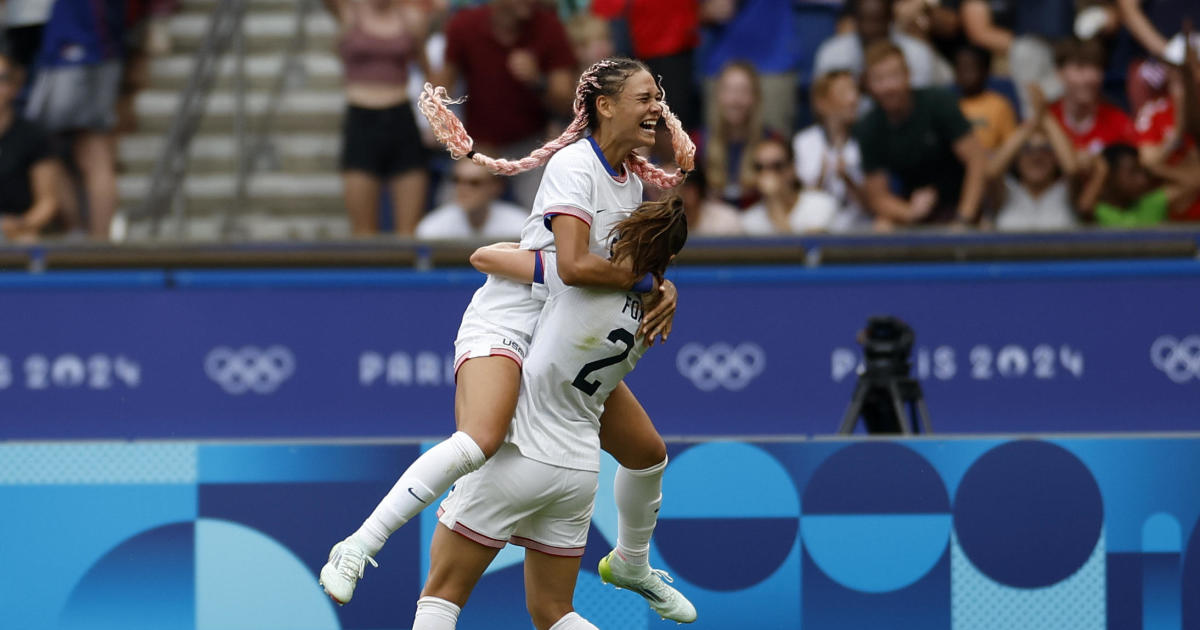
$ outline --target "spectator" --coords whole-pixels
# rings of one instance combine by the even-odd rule
[[[800,199],[800,185],[795,175],[794,156],[789,144],[776,138],[765,138],[753,144],[748,152],[751,158],[754,177],[754,185],[760,197],[759,201],[744,211],[741,217],[743,230],[747,235],[760,236],[787,234],[792,233],[792,219]]]
[[[893,4],[894,18],[894,26],[904,33],[928,43],[941,58],[952,59],[954,54],[965,41],[962,31],[958,8],[958,0],[895,0]]]
[[[1086,203],[1093,207],[1097,224],[1108,227],[1146,227],[1160,224],[1172,213],[1182,212],[1192,204],[1200,193],[1200,170],[1194,167],[1175,172],[1166,180],[1157,178],[1142,165],[1136,148],[1126,144],[1113,144],[1105,149],[1093,172],[1084,195]],[[1098,201],[1091,205],[1089,201],[1098,197]]]
[[[86,205],[89,234],[94,238],[107,239],[118,199],[116,181],[114,128],[116,121],[116,103],[122,70],[124,1],[56,0],[43,32],[38,59],[39,66],[26,111],[26,117],[38,122],[52,133],[61,135],[69,144]]]
[[[1047,115],[1045,100],[1035,88],[1031,92],[1033,108],[1032,116],[1022,123],[1006,140],[989,162],[988,175],[990,180],[1001,182],[999,210],[994,223],[998,229],[1008,231],[1066,230],[1078,225],[1072,188],[1072,183],[1078,171],[1075,153],[1070,141],[1055,121]]]
[[[1055,72],[1053,43],[1072,35],[1075,16],[1075,0],[962,0],[960,7],[962,28],[969,42],[1007,59],[1007,66],[1017,89],[1023,114],[1028,117],[1031,111],[1027,87],[1035,83],[1050,100],[1057,100],[1062,92],[1062,86]]]
[[[575,94],[576,63],[564,29],[554,10],[543,6],[534,0],[492,0],[487,5],[461,10],[450,19],[446,29],[447,45],[445,63],[438,84],[452,89],[459,76],[464,79],[468,97],[465,103],[465,127],[475,140],[497,147],[500,155],[525,156],[543,144],[542,138],[552,113],[570,118]],[[517,205],[532,207],[543,169],[539,167],[511,178]]]
[[[812,233],[833,231],[838,217],[838,204],[832,196],[822,191],[802,191],[795,173],[795,158],[790,143],[783,139],[775,137],[766,137],[751,148],[755,178],[755,186],[760,196],[760,201],[749,208],[742,215],[742,228],[747,235],[757,236],[778,235],[793,233]]]
[[[395,232],[402,235],[412,235],[422,212],[429,183],[427,160],[407,88],[409,65],[415,61],[427,75],[428,67],[424,51],[427,26],[424,11],[396,0],[324,0],[341,26],[338,48],[344,68],[347,107],[343,122],[341,165],[344,197],[353,235],[377,234],[380,193],[385,184],[389,188],[395,219]]]
[[[699,0],[700,19],[705,25],[705,44],[699,65],[705,80],[706,103],[711,110],[716,101],[715,94],[719,76],[731,61],[744,60],[755,68],[759,75],[763,120],[768,128],[779,130],[791,130],[794,124],[796,107],[797,61],[800,57],[799,44],[794,36],[796,27],[793,3],[779,0]],[[705,111],[705,120],[713,119],[710,111]],[[672,104],[679,97],[672,96]]]
[[[984,188],[987,160],[983,150],[951,93],[941,88],[912,89],[902,51],[890,42],[882,40],[867,50],[865,83],[877,106],[856,125],[854,134],[861,148],[867,206],[884,224],[949,223],[967,224],[976,221]],[[898,184],[899,196],[891,191],[890,178]]]
[[[421,220],[416,229],[416,237],[423,239],[450,239],[483,238],[502,240],[518,240],[524,224],[529,215],[529,211],[510,203],[498,201],[503,189],[502,181],[483,167],[469,160],[457,160],[453,167],[454,201],[434,210]]]
[[[732,61],[726,65],[718,76],[713,106],[709,108],[709,119],[707,127],[698,145],[702,156],[700,168],[705,169],[707,179],[717,197],[736,207],[745,207],[754,202],[752,160],[746,149],[760,140],[766,133],[763,123],[762,96],[758,75],[753,66],[744,61]]]
[[[1153,172],[1161,174],[1167,171],[1185,169],[1200,163],[1200,156],[1194,138],[1185,132],[1182,117],[1178,113],[1187,110],[1187,81],[1192,80],[1185,77],[1185,72],[1175,68],[1168,68],[1168,95],[1147,103],[1138,113],[1135,126],[1138,136],[1139,153],[1142,164]],[[1171,220],[1194,221],[1200,220],[1200,199],[1184,212],[1171,216]]]
[[[1194,0],[1116,0],[1121,22],[1152,59],[1146,60],[1135,60],[1127,72],[1127,90],[1131,106],[1136,112],[1148,101],[1152,99],[1154,92],[1160,91],[1165,77],[1165,69],[1158,60],[1165,56],[1168,42],[1175,34],[1179,33],[1186,19],[1190,19],[1194,25],[1200,26],[1200,4]]]
[[[689,234],[695,236],[733,236],[742,234],[741,219],[736,208],[724,202],[710,197],[706,179],[701,168],[689,173],[680,188],[680,195],[683,201],[688,224]]]
[[[565,26],[577,64],[577,69],[580,74],[595,63],[605,58],[613,56],[615,52],[610,26],[607,20],[592,14],[580,11],[570,18]]]
[[[947,64],[936,56],[928,44],[896,30],[892,25],[892,6],[890,0],[849,0],[849,6],[854,18],[855,31],[834,36],[822,44],[818,50],[812,76],[821,76],[837,70],[849,70],[856,78],[862,74],[864,67],[864,51],[876,43],[889,40],[900,49],[910,70],[910,80],[913,86],[920,87],[949,84],[954,77]]]
[[[1091,157],[1095,155],[1113,143],[1133,144],[1136,140],[1134,128],[1129,118],[1121,109],[1102,100],[1101,90],[1104,73],[1104,50],[1096,40],[1083,41],[1070,39],[1059,44],[1057,64],[1063,88],[1062,98],[1051,106],[1050,111],[1071,140],[1077,151],[1085,152],[1089,156],[1080,162],[1086,171]]]
[[[687,131],[695,131],[700,125],[699,97],[695,79],[695,51],[699,43],[699,3],[695,0],[592,0],[592,11],[610,19],[625,19],[632,45],[632,55],[646,63],[653,76],[661,77],[663,90],[669,99],[672,109]],[[670,134],[659,134],[661,138]]]
[[[870,219],[862,209],[862,186],[861,153],[857,142],[851,133],[856,119],[860,97],[856,80],[849,71],[836,71],[820,77],[814,82],[811,99],[817,120],[815,124],[796,134],[793,140],[796,174],[805,190],[819,190],[831,196],[836,203],[839,212],[828,229],[837,232],[870,227]]]
[[[0,229],[4,240],[26,242],[35,240],[39,233],[57,214],[56,183],[59,170],[52,153],[49,134],[37,124],[23,119],[13,107],[13,102],[22,85],[23,77],[19,67],[10,56],[0,53]]]
[[[956,83],[961,93],[959,105],[984,149],[990,152],[1000,147],[1016,127],[1016,116],[1010,103],[1003,95],[985,88],[991,65],[991,54],[985,49],[971,45],[965,45],[955,54],[955,67]]]
[[[39,50],[44,26],[49,17],[54,0],[7,0],[3,3],[3,16],[0,21],[4,28],[4,38],[8,53],[13,63],[23,68],[32,68]]]

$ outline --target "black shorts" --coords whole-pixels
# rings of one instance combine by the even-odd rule
[[[422,143],[411,104],[404,104],[382,109],[365,108],[352,105],[348,106],[343,122],[341,162],[341,169],[366,172],[385,179],[411,170],[427,168],[427,152]]]

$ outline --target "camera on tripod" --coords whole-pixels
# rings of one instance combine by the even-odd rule
[[[895,434],[932,433],[931,424],[919,382],[911,376],[911,354],[915,336],[913,329],[899,318],[891,316],[873,316],[868,319],[867,326],[857,334],[857,340],[863,349],[864,360],[852,398],[838,432],[844,434],[852,434],[860,416],[869,434]]]

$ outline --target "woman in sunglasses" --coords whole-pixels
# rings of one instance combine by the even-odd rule
[[[838,211],[838,204],[832,196],[819,190],[803,191],[796,174],[794,154],[791,144],[783,139],[768,135],[750,148],[750,155],[754,186],[761,199],[742,213],[742,226],[745,233],[752,236],[764,236],[829,231]]]

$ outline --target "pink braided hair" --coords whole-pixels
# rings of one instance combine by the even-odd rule
[[[473,151],[473,140],[467,133],[463,124],[447,106],[463,102],[449,98],[446,88],[426,83],[418,101],[418,108],[428,120],[435,138],[446,147],[452,158],[456,160],[465,157],[497,174],[510,176],[544,165],[556,152],[586,136],[589,123],[587,105],[589,97],[602,92],[601,74],[605,71],[616,70],[631,63],[645,69],[640,62],[618,59],[604,59],[594,64],[582,74],[577,84],[573,106],[574,118],[561,135],[533,151],[526,157],[516,160],[498,159]],[[679,169],[669,174],[637,154],[631,154],[625,161],[627,168],[641,179],[664,189],[677,186],[694,166],[695,147],[676,116],[672,113],[663,99],[661,103],[665,123],[671,135],[672,144]]]

